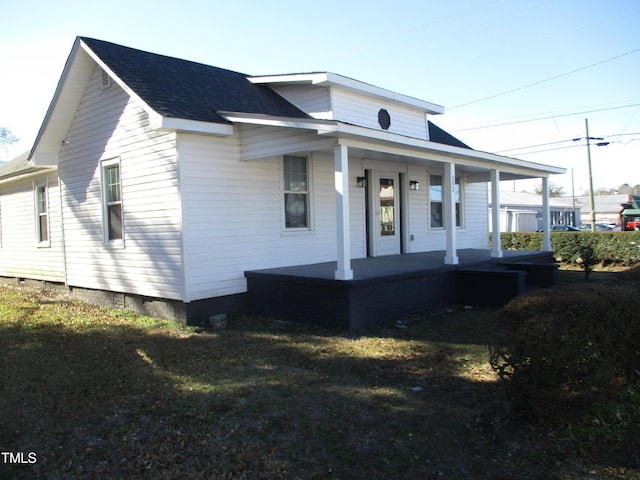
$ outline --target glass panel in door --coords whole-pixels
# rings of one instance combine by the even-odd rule
[[[395,236],[395,202],[394,179],[386,178],[379,178],[379,196],[380,218],[380,236]]]

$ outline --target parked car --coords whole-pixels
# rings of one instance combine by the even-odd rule
[[[596,231],[612,231],[616,230],[616,228],[619,230],[615,224],[596,223],[595,225],[596,227]],[[591,224],[582,224],[579,228],[579,230],[584,231],[592,231],[591,226]]]
[[[577,232],[581,231],[580,229],[574,226],[568,225],[551,225],[551,227],[550,231],[555,232]],[[537,231],[540,232],[544,231],[544,229],[541,229]]]

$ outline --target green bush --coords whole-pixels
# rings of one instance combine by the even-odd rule
[[[608,285],[585,285],[538,290],[512,300],[499,314],[500,326],[490,353],[490,363],[504,384],[506,394],[514,410],[536,418],[561,410],[566,403],[599,398],[622,384],[640,381],[640,288],[640,267],[626,275],[636,281],[618,281]]]
[[[574,264],[579,264],[578,259],[584,259],[587,253],[592,260],[594,265],[598,263],[605,265],[622,265],[629,266],[640,263],[640,232],[551,232],[551,248],[557,261],[561,263]],[[542,232],[501,232],[501,249],[506,250],[540,250],[542,246],[543,236]]]

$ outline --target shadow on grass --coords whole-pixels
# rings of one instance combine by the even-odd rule
[[[509,430],[501,422],[502,395],[497,383],[472,381],[463,377],[458,347],[448,347],[444,344],[480,342],[480,326],[464,329],[470,318],[464,311],[447,319],[459,323],[450,333],[425,325],[416,325],[399,337],[336,337],[305,327],[272,324],[268,321],[237,323],[236,327],[220,333],[195,334],[140,327],[106,319],[70,329],[65,320],[0,323],[0,412],[0,451],[37,453],[37,464],[1,465],[3,478],[360,478],[538,479],[565,478],[554,453],[528,429]]]

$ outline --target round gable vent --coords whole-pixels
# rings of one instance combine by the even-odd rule
[[[389,113],[386,109],[380,109],[378,113],[378,122],[382,129],[387,130],[389,129],[391,123],[391,119]]]

